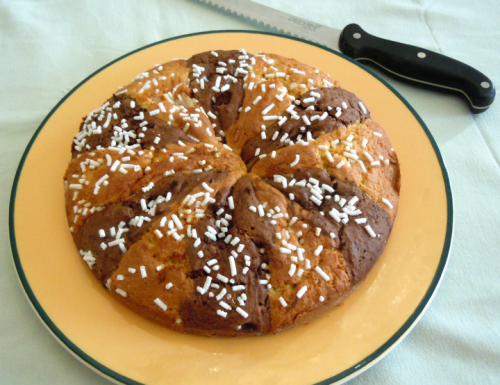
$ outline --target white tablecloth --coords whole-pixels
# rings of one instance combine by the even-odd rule
[[[16,1],[2,0],[0,4],[0,202],[2,215],[0,222],[0,384],[110,384],[105,380],[77,361],[56,342],[37,319],[19,285],[9,249],[7,216],[10,191],[17,165],[28,142],[43,119],[64,94],[92,72],[114,59],[130,51],[159,40],[187,33],[219,29],[238,29],[261,30],[259,26],[217,11],[194,0],[118,1]],[[385,77],[410,102],[426,123],[440,147],[449,171],[455,203],[455,224],[454,241],[446,274],[432,304],[410,335],[380,362],[349,383],[356,384],[500,384],[500,378],[500,169],[500,100],[484,114],[472,115],[463,101],[457,97],[414,87]],[[372,34],[416,45],[448,55],[478,68],[499,84],[500,80],[500,8],[495,0],[472,1],[468,0],[404,0],[312,1],[257,0],[268,5],[328,26],[340,28],[354,21]]]

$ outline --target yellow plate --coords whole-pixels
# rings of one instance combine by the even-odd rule
[[[445,167],[433,138],[418,115],[398,93],[363,66],[337,53],[301,40],[269,34],[240,31],[223,31],[178,37],[147,46],[122,57],[95,72],[76,87],[54,108],[36,131],[19,165],[11,196],[10,215],[11,248],[19,277],[30,301],[43,322],[61,343],[85,363],[110,379],[127,384],[193,384],[299,384],[344,382],[379,360],[407,334],[426,308],[442,277],[451,243],[452,225],[451,193]],[[387,132],[401,162],[402,186],[398,216],[386,250],[369,276],[343,304],[314,322],[274,336],[232,339],[199,337],[174,332],[147,321],[118,303],[99,284],[80,257],[70,235],[64,209],[63,176],[71,156],[70,145],[83,116],[97,107],[121,86],[144,70],[177,57],[186,58],[201,51],[241,48],[253,53],[270,52],[293,58],[323,70],[341,83],[344,88],[355,93],[372,110],[372,116]]]

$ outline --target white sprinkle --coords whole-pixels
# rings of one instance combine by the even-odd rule
[[[293,277],[293,274],[294,276],[296,270],[296,266],[295,264],[291,264],[288,274],[291,276],[289,277]]]
[[[164,311],[166,311],[167,310],[167,306],[161,299],[157,298],[154,300],[155,304],[156,304]]]
[[[373,136],[374,135],[378,137],[382,137],[383,135],[382,134],[377,132],[373,132]]]
[[[349,200],[347,204],[349,206],[354,206],[359,200],[360,199],[356,196],[355,196]]]
[[[354,159],[352,160],[357,160],[359,159],[358,155],[347,152],[344,152],[343,155],[347,158]]]
[[[100,229],[99,232],[99,236],[102,238],[106,237],[105,231],[102,229]]]
[[[104,124],[103,123],[103,128],[108,128],[109,125],[111,121],[112,115],[110,112],[107,114],[107,118]]]
[[[296,166],[299,162],[300,158],[300,155],[297,154],[295,158],[294,162],[293,162],[289,165],[292,167]]]
[[[367,218],[357,218],[359,219],[355,219],[355,222],[358,224],[363,224],[367,222]]]
[[[212,277],[211,276],[207,276],[206,280],[202,289],[203,292],[200,294],[203,294],[207,292],[209,288],[212,281]]]
[[[334,161],[334,159],[330,152],[327,152],[325,153],[327,158],[329,162],[333,163]]]
[[[116,160],[113,164],[110,169],[111,172],[115,172],[120,164],[120,161],[118,160]],[[71,189],[71,184],[70,187]]]
[[[265,214],[264,211],[263,207],[260,203],[258,207],[258,212],[260,217],[264,217]]]
[[[112,162],[112,159],[110,155],[108,154],[105,155],[107,161],[107,165],[108,167],[111,166]]]
[[[172,288],[173,286],[173,285],[171,282],[169,283],[165,286],[166,290],[168,290]]]
[[[202,185],[203,188],[207,191],[211,193],[213,193],[215,190],[208,186],[209,185],[205,182],[203,182]]]
[[[366,173],[367,171],[367,170],[363,162],[364,161],[358,160],[357,164],[358,163],[359,164],[362,171],[362,172]]]
[[[119,288],[118,289],[117,287],[116,292],[119,294],[124,297],[127,297],[127,293],[123,290]]]
[[[370,225],[366,225],[365,228],[369,235],[373,238],[377,237],[376,236],[375,232],[373,230]]]
[[[226,288],[223,288],[220,293],[216,296],[216,299],[219,301],[225,296],[227,292]]]
[[[340,168],[345,165],[345,161],[343,160],[339,162],[336,166],[336,168]]]
[[[197,254],[199,258],[203,258],[204,254],[203,251],[199,250]],[[195,244],[198,240],[199,242],[199,237],[195,242]],[[195,247],[197,247],[196,245]]]
[[[307,126],[311,125],[311,123],[306,115],[304,115],[303,114],[302,119]]]
[[[136,269],[132,268],[128,268],[128,271],[132,274],[134,274],[136,271]]]
[[[359,104],[359,105],[364,114],[368,113],[367,112],[367,111],[363,103],[361,101],[357,103]]]
[[[275,104],[273,103],[272,103],[262,111],[262,115],[266,115],[270,110],[274,108]]]
[[[317,267],[316,265],[315,270],[324,280],[328,282],[330,279],[330,278],[318,265]]]
[[[164,236],[163,235],[157,228],[154,232],[159,239],[160,239]]]
[[[283,298],[284,297],[279,297],[279,300],[283,307],[287,307],[287,303],[286,302]]]
[[[146,268],[143,264],[142,266],[140,266],[141,277],[144,278],[146,278],[147,277],[147,273]]]
[[[362,141],[361,146],[364,148],[366,148],[368,141],[368,139],[364,138]]]
[[[280,247],[280,252],[286,254],[291,254],[292,250],[288,249],[290,248]]]
[[[393,209],[393,206],[391,202],[385,198],[382,198],[382,202],[386,205],[391,209]]]
[[[297,293],[297,297],[300,299],[307,291],[308,290],[307,286],[303,286]]]
[[[316,205],[321,206],[322,202],[322,201],[315,196],[313,195],[312,195],[308,198],[312,201],[316,204]]]
[[[321,253],[323,249],[323,246],[321,245],[319,245],[314,252],[315,257],[316,256],[319,256]]]
[[[229,311],[232,310],[231,306],[227,304],[227,303],[223,301],[219,301],[219,305],[225,309]]]
[[[239,243],[240,239],[239,237],[235,237],[230,243],[231,245],[235,246]]]
[[[227,316],[227,312],[225,312],[222,310],[217,310],[217,315],[218,315],[224,318]]]
[[[366,151],[363,151],[363,153],[370,162],[373,162],[374,160],[372,156]]]
[[[182,224],[177,216],[178,215],[172,214],[172,218],[178,229],[181,230],[183,229],[183,225]]]
[[[262,96],[258,95],[260,96],[257,96],[255,100],[254,99],[253,103],[255,106],[262,98]]]
[[[320,296],[319,299],[320,302],[324,302],[325,298],[322,296]]]
[[[210,239],[215,242],[217,241],[217,239],[215,235],[208,231],[203,234],[208,237]],[[194,247],[197,247],[196,244],[199,239],[200,238],[198,238],[194,245],[196,246]]]
[[[381,162],[380,164],[380,161],[376,160],[378,161],[374,161],[370,163],[372,166],[380,166]]]
[[[218,273],[216,278],[225,283],[226,283],[230,280],[228,278],[224,276],[219,273]]]
[[[239,307],[236,307],[236,311],[245,318],[249,317],[248,316],[248,313],[244,311],[244,310]]]
[[[328,114],[329,113],[325,112],[319,117],[319,120],[323,120],[327,118],[325,117],[328,117]]]
[[[151,111],[150,112],[150,116],[154,116],[159,114],[161,112],[160,109],[156,109]]]
[[[231,196],[229,197],[228,198],[228,204],[230,209],[233,210],[234,210],[235,206],[234,205],[233,197]]]

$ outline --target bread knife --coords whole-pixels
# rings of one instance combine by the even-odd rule
[[[201,1],[250,20],[261,23],[265,26],[277,29],[280,33],[292,35],[327,47],[334,50],[339,51],[353,59],[374,63],[392,75],[427,86],[439,87],[445,90],[460,93],[467,101],[473,113],[485,112],[495,99],[495,87],[491,80],[479,71],[466,64],[441,54],[425,49],[377,37],[366,32],[358,24],[349,24],[342,31],[309,21],[293,15],[247,0],[199,0]]]

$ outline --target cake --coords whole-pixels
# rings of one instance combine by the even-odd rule
[[[243,50],[201,52],[186,60],[178,58],[142,73],[84,118],[72,144],[72,157],[65,175],[65,205],[70,231],[82,260],[111,295],[135,312],[172,330],[208,336],[252,336],[276,333],[309,322],[341,303],[366,277],[383,252],[396,217],[400,185],[399,163],[385,131],[372,118],[363,102],[328,75],[299,61],[272,54],[250,54]]]

